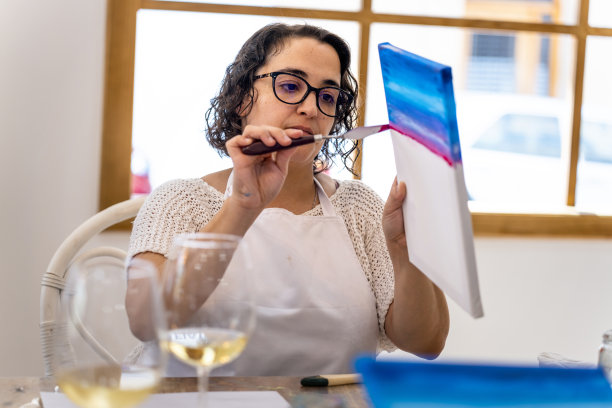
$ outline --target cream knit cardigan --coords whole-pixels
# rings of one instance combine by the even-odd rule
[[[370,187],[356,180],[338,182],[339,186],[330,199],[337,213],[344,221],[357,256],[375,297],[379,328],[378,350],[392,351],[397,349],[385,334],[384,322],[389,306],[393,299],[394,281],[393,268],[387,249],[381,222],[384,202]],[[199,231],[220,210],[225,196],[201,179],[182,179],[167,182],[153,191],[142,206],[134,223],[128,253],[129,257],[142,252],[153,252],[167,256],[169,252],[174,236],[181,233]],[[323,216],[322,207],[319,205],[302,215],[307,216]]]

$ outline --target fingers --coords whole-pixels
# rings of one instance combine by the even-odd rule
[[[406,186],[404,182],[398,182],[397,177],[394,180],[390,190],[389,195],[385,204],[385,213],[390,213],[402,207],[403,202],[406,196]]]
[[[297,150],[297,147],[282,150],[272,153],[276,155],[274,159],[278,167],[285,173],[287,172],[290,160],[293,155]]]
[[[273,146],[277,143],[281,145],[286,146],[291,143],[291,139],[282,129],[273,127],[246,126],[243,132],[243,136],[255,140],[257,139],[262,141],[265,145],[269,146]]]
[[[396,244],[405,249],[405,235],[402,206],[407,194],[407,189],[404,182],[398,182],[397,177],[396,176],[391,187],[389,195],[384,207],[382,220],[384,233],[387,240],[387,244],[392,243]]]
[[[261,126],[247,125],[244,129],[243,133],[232,138],[225,144],[229,151],[230,148],[241,148],[249,145],[258,139],[267,146],[273,146],[277,143],[283,146],[287,146],[291,144],[291,139],[303,136],[304,132],[298,129],[284,129],[268,126]]]
[[[390,190],[389,197],[390,200],[402,202],[404,199],[406,195],[406,185],[403,181],[399,182],[398,183],[397,176],[396,176],[393,182],[393,184]]]

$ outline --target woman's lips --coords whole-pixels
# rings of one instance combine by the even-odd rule
[[[307,127],[299,126],[292,126],[288,128],[300,130],[309,135],[313,135],[314,134],[311,128]]]

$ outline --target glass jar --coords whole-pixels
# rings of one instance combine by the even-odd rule
[[[607,330],[609,331],[604,332],[601,346],[600,345],[598,360],[598,365],[603,372],[608,382],[612,384],[612,330]]]

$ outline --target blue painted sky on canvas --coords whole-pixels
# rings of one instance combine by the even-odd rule
[[[379,44],[379,51],[390,124],[393,128],[412,138],[443,158],[450,164],[461,162],[451,71],[449,67],[408,52],[398,48],[388,43]]]

